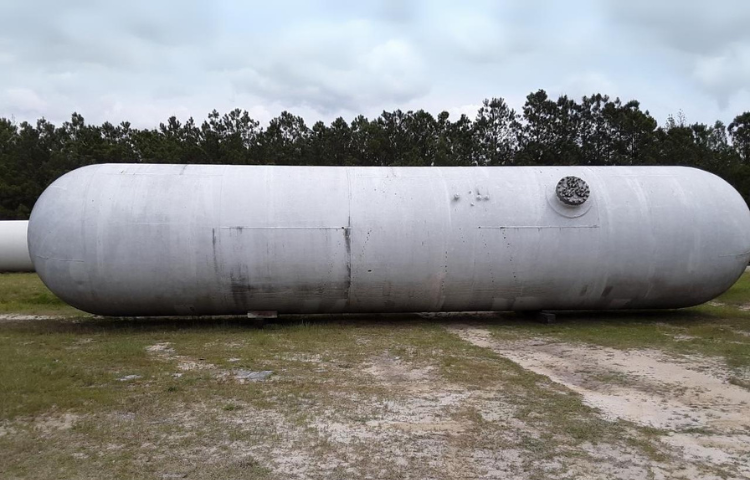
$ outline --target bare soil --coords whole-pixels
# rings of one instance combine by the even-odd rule
[[[528,339],[510,342],[495,340],[488,330],[469,326],[459,326],[452,329],[462,338],[480,347],[488,348],[527,369],[544,376],[583,396],[585,403],[594,408],[608,421],[623,420],[661,431],[660,441],[672,448],[676,458],[697,466],[716,467],[742,478],[750,477],[750,390],[728,383],[731,374],[716,361],[694,355],[679,359],[654,350],[621,350],[585,345],[551,342],[540,339]],[[689,478],[712,478],[712,475],[691,471]]]

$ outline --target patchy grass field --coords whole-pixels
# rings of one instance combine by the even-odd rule
[[[279,478],[626,478],[745,478],[750,475],[750,284],[747,274],[728,293],[706,306],[671,312],[564,314],[554,326],[539,325],[514,314],[343,316],[288,317],[262,330],[241,320],[175,319],[100,319],[83,314],[57,300],[32,273],[0,275],[0,478],[157,478]]]
[[[12,315],[26,317],[30,315],[64,315],[69,316],[85,314],[69,306],[49,291],[44,285],[36,274],[22,273],[0,273],[0,314],[5,314],[6,318]]]

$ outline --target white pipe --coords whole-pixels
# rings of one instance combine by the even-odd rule
[[[0,272],[34,272],[34,267],[30,258],[27,241],[27,237],[28,221],[0,221]]]

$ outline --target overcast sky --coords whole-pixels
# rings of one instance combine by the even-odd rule
[[[540,88],[555,96],[563,93],[576,97],[597,92],[639,101],[662,124],[669,114],[682,110],[689,122],[731,121],[734,116],[750,109],[750,0],[628,0],[504,1],[408,0],[251,1],[133,0],[118,2],[78,0],[0,0],[0,117],[13,117],[18,121],[43,117],[59,123],[76,110],[90,122],[129,120],[139,127],[152,127],[172,115],[202,119],[214,108],[222,112],[239,106],[263,123],[286,109],[303,116],[309,124],[318,119],[329,121],[340,115],[349,120],[361,113],[373,118],[383,110],[424,108],[434,113],[447,109],[454,116],[465,112],[473,118],[482,98],[501,96],[519,111],[527,94]]]

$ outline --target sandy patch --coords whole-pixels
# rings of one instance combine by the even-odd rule
[[[400,357],[393,357],[385,355],[379,357],[368,366],[363,371],[385,382],[394,383],[405,382],[409,383],[425,381],[431,378],[431,373],[434,369],[433,365],[420,368],[416,368],[401,361]]]
[[[176,367],[180,372],[203,371],[209,371],[216,377],[222,379],[232,379],[240,383],[245,383],[249,381],[260,381],[265,379],[270,376],[273,372],[267,371],[260,371],[256,372],[244,369],[234,370],[223,369],[214,364],[201,360],[178,354],[170,342],[162,342],[146,347],[146,351],[157,358],[164,361],[177,361]],[[228,360],[234,364],[241,359],[233,358]],[[176,378],[181,378],[182,373],[176,373],[172,375]]]
[[[72,429],[82,416],[70,413],[65,413],[60,415],[47,415],[35,418],[32,424],[33,428],[38,430],[45,434],[50,434],[62,431],[66,431]]]
[[[13,314],[0,314],[0,322],[5,321],[35,321],[40,320],[61,319],[66,317],[55,315],[35,315]]]
[[[146,351],[151,354],[152,354],[166,358],[173,358],[175,355],[175,351],[172,347],[170,342],[162,342],[164,343],[159,343],[146,347]]]
[[[741,475],[750,475],[750,446],[747,433],[750,429],[750,391],[727,382],[728,374],[722,366],[711,360],[699,357],[676,359],[654,350],[636,350],[624,351],[608,348],[546,342],[540,339],[509,342],[496,341],[487,329],[459,326],[451,329],[462,338],[478,346],[490,349],[529,370],[547,377],[582,395],[585,403],[597,409],[605,419],[614,421],[620,419],[668,431],[662,439],[664,443],[680,450],[686,459],[708,466],[726,468]]]

